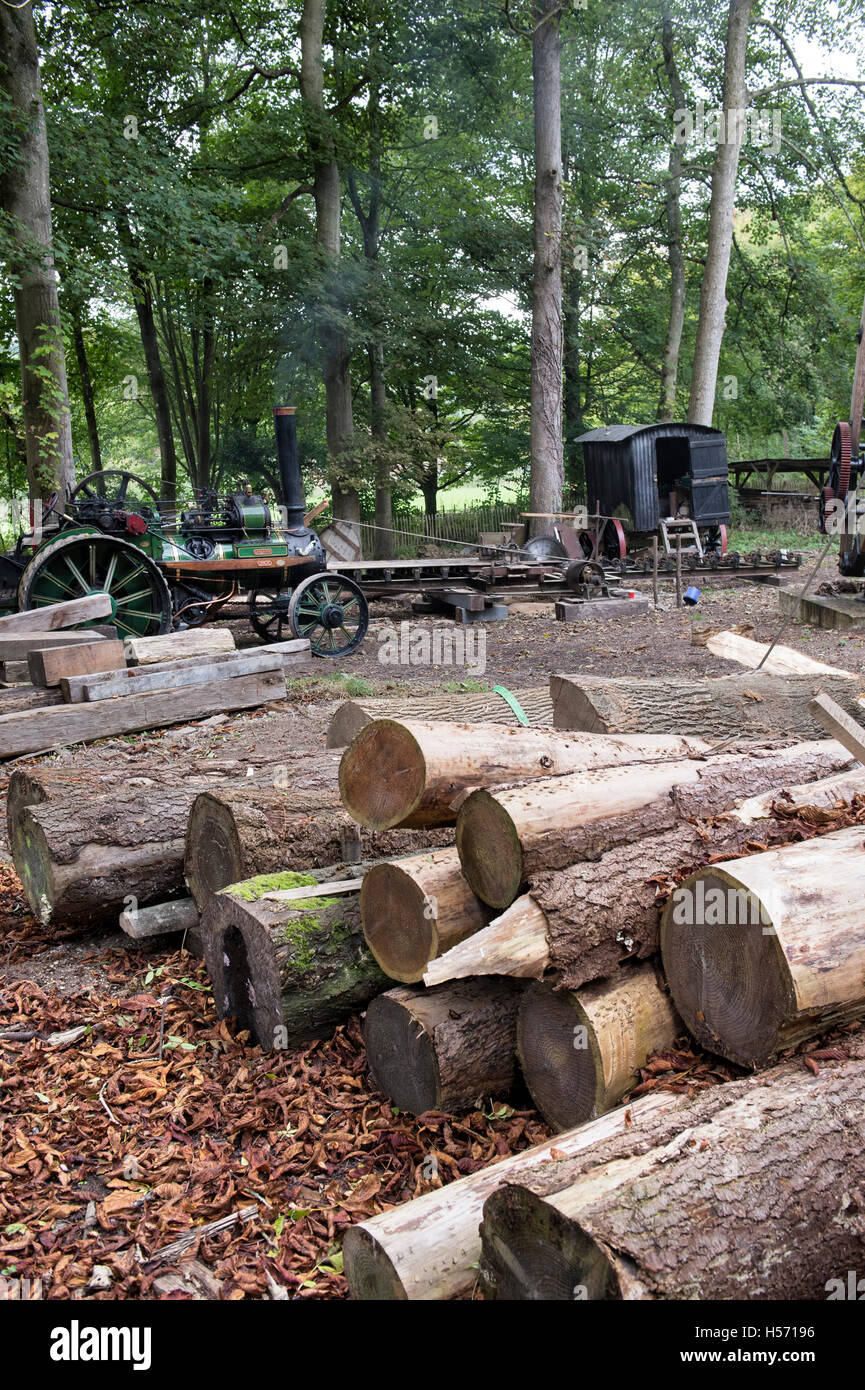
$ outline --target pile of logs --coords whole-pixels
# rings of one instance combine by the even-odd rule
[[[556,1139],[354,1227],[345,1239],[345,1268],[354,1297],[445,1298],[467,1293],[478,1277],[487,1296],[509,1298],[814,1297],[829,1271],[848,1268],[864,1230],[853,1194],[865,1178],[858,1122],[865,1086],[865,1045],[853,1032],[818,1075],[784,1053],[832,1026],[855,1026],[865,1015],[865,771],[859,681],[844,672],[804,667],[778,650],[779,669],[698,682],[609,681],[553,676],[546,724],[495,721],[449,697],[446,709],[340,711],[353,738],[343,752],[285,754],[278,785],[264,767],[243,781],[217,767],[153,775],[145,814],[129,786],[86,787],[66,769],[13,774],[7,818],[15,863],[31,903],[43,920],[103,920],[122,911],[130,934],[193,926],[200,934],[217,1010],[266,1050],[305,1042],[365,1007],[364,1035],[372,1080],[399,1110],[454,1112],[526,1094],[557,1133]],[[700,1046],[759,1074],[689,1095],[653,1092],[621,1107],[651,1054],[670,1050],[688,1030]],[[796,1198],[773,1201],[781,1182]]]
[[[0,659],[4,689],[0,691],[0,760],[66,745],[248,708],[285,698],[285,669],[309,658],[309,641],[298,639],[236,652],[233,634],[226,628],[192,629],[156,637],[120,639],[111,621],[112,601],[107,593],[95,593],[83,598],[0,617]]]

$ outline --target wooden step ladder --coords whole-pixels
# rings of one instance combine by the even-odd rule
[[[673,554],[680,544],[683,551],[694,549],[702,561],[703,555],[703,550],[696,522],[692,517],[660,519],[660,528],[665,554]]]

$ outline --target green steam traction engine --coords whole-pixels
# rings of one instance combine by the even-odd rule
[[[120,636],[149,636],[199,624],[217,615],[225,603],[246,591],[251,626],[267,643],[291,636],[309,639],[315,656],[344,657],[360,646],[368,626],[368,607],[363,592],[352,579],[328,570],[325,550],[316,532],[305,524],[294,409],[282,406],[273,411],[284,504],[280,514],[249,488],[224,496],[205,491],[188,504],[162,502],[146,482],[126,470],[106,470],[89,475],[78,484],[61,511],[53,501],[45,509],[45,516],[60,522],[39,545],[21,536],[14,551],[0,557],[0,580],[5,608],[31,609],[97,592],[108,592],[112,601],[112,619]]]

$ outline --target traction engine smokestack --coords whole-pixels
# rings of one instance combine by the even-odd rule
[[[284,506],[286,510],[288,528],[302,526],[305,512],[305,501],[298,456],[295,407],[280,406],[274,409],[274,415],[277,451]]]

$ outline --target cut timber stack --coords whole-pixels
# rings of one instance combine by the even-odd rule
[[[836,742],[819,740],[773,751],[757,747],[748,752],[724,753],[702,760],[672,760],[656,764],[615,767],[530,782],[511,788],[481,789],[470,794],[460,807],[457,824],[457,844],[464,875],[478,898],[501,911],[512,903],[528,878],[596,857],[619,845],[629,845],[695,820],[720,814],[747,796],[783,785],[829,775],[849,765],[849,758]]]
[[[709,859],[737,858],[750,846],[773,846],[801,837],[801,822],[826,826],[856,797],[865,797],[865,768],[858,768],[798,786],[781,784],[769,791],[746,799],[714,819],[686,819],[671,829],[624,844],[560,870],[537,873],[531,880],[531,892],[518,897],[503,913],[471,937],[431,962],[423,977],[429,986],[454,978],[486,974],[502,974],[539,979],[554,969],[569,989],[577,989],[586,982],[615,974],[623,960],[653,956],[658,951],[663,884]]]
[[[435,695],[422,698],[389,699],[383,698],[366,698],[344,702],[335,712],[328,727],[327,747],[347,747],[366,724],[377,719],[436,721],[440,720],[473,723],[489,722],[504,725],[518,725],[522,722],[502,695],[490,692],[486,694]],[[552,701],[546,687],[513,691],[531,725],[552,726]]]
[[[592,1145],[581,1154],[554,1162],[498,1189],[484,1204],[480,1282],[488,1299],[562,1300],[615,1298],[635,1300],[825,1299],[831,1280],[857,1265],[865,1224],[857,1197],[865,1180],[865,1152],[861,1140],[861,1117],[865,1103],[865,1063],[860,1040],[853,1059],[840,1062],[814,1076],[798,1062],[746,1081],[724,1084],[690,1097],[625,1134]]]
[[[865,1080],[865,1045],[856,1037],[845,1044],[851,1060],[822,1065],[816,1078],[797,1059],[756,1077],[700,1091],[694,1098],[657,1091],[536,1146],[349,1228],[342,1248],[350,1295],[356,1299],[446,1300],[470,1293],[476,1282],[481,1249],[480,1218],[484,1217],[484,1281],[489,1297],[545,1298],[599,1296],[611,1287],[627,1297],[825,1297],[825,1280],[855,1266],[863,1234],[862,1212],[853,1194],[865,1178],[860,1128]],[[583,1174],[597,1175],[597,1204],[585,1209],[589,1224],[545,1249],[553,1221],[533,1216],[496,1219],[497,1204],[526,1188],[536,1201],[557,1202],[556,1194],[574,1188]],[[622,1251],[626,1259],[611,1269],[613,1251]],[[824,1134],[825,1143],[814,1145],[814,1133]],[[723,1253],[730,1223],[730,1254]],[[635,1278],[621,1282],[630,1267]]]
[[[861,825],[776,850],[702,868],[676,888],[665,909],[661,929],[661,946],[664,966],[675,1002],[692,1035],[705,1047],[745,1066],[763,1066],[785,1049],[833,1025],[865,1016],[865,935],[861,908],[865,895],[865,850]]]
[[[651,762],[661,758],[704,756],[710,745],[698,738],[613,737],[604,739],[540,728],[508,727],[490,723],[467,724],[381,719],[366,724],[343,755],[338,777],[345,810],[359,823],[380,830],[398,826],[445,825],[456,821],[458,800],[468,789],[524,779],[542,778],[617,764]]]
[[[284,672],[286,664],[308,657],[309,642],[298,640],[248,652],[234,652],[232,635],[218,628],[210,634],[191,630],[158,638],[128,639],[124,646],[127,654],[146,664],[140,669],[112,670],[83,675],[72,652],[66,665],[55,659],[50,676],[59,682],[68,703],[62,707],[32,709],[28,713],[0,711],[0,759],[144,729],[157,728],[228,711],[241,710],[285,698]],[[203,655],[204,638],[219,648],[215,655]],[[53,634],[62,640],[65,635],[91,640],[92,634]],[[37,646],[35,634],[6,640],[28,641]],[[175,659],[167,662],[160,659],[166,652]]]
[[[279,892],[328,885],[328,880],[348,875],[359,881],[368,866],[353,864],[306,874],[272,874],[235,884],[210,898],[202,916],[200,928],[218,1016],[231,1018],[265,1050],[289,1046],[326,1033],[384,989],[388,982],[365,947],[361,930],[357,888],[315,897],[280,899]]]
[[[563,675],[552,675],[550,683],[556,728],[602,733],[644,733],[694,735],[710,738],[740,738],[815,737],[820,728],[808,710],[808,701],[822,691],[831,695],[850,715],[862,717],[864,707],[859,703],[860,681],[843,672],[833,676],[822,673],[775,675],[763,671],[708,680],[607,678]]]

